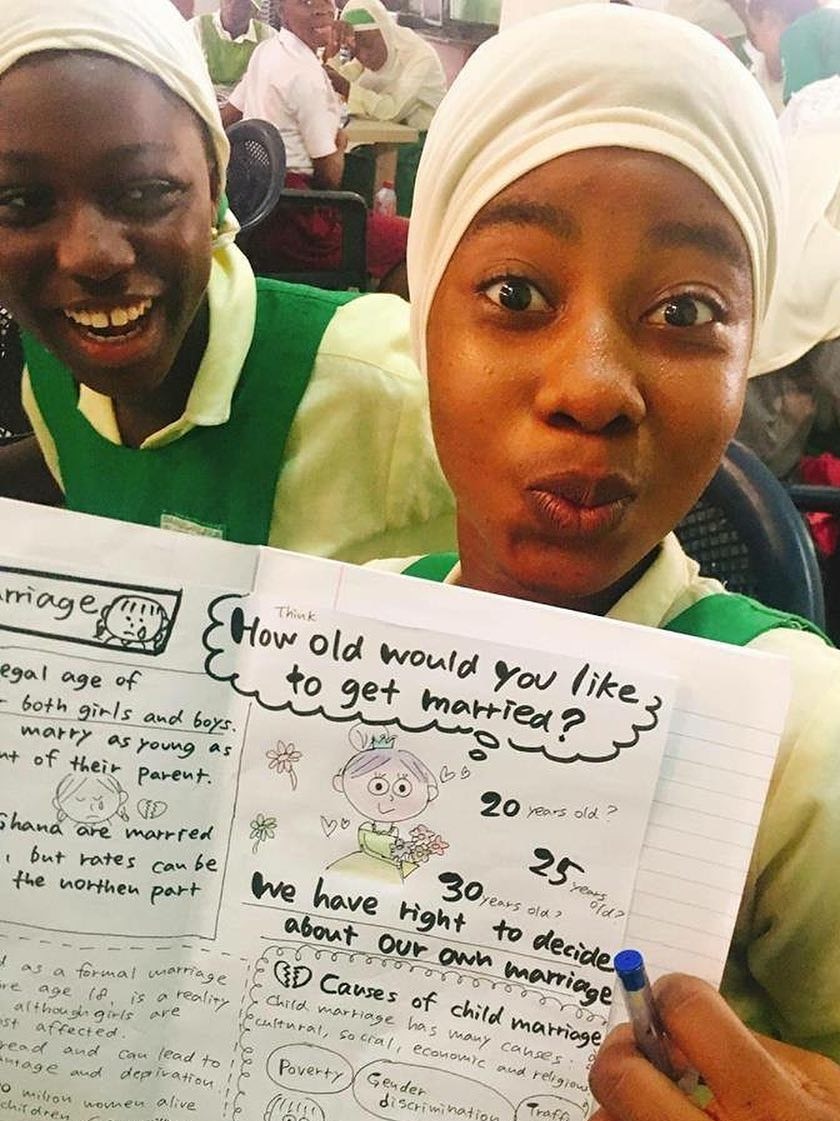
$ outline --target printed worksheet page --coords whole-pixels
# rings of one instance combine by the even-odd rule
[[[494,598],[277,551],[253,549],[11,503],[0,503],[0,979],[0,1117],[98,1121],[188,1121],[194,1117],[254,1121],[466,1118],[478,1121],[577,1121],[587,1115],[586,1073],[609,1020],[613,992],[612,955],[623,943],[649,836],[685,675],[652,650],[643,630],[561,612],[547,612],[557,638],[546,641],[546,608],[506,601],[504,625],[493,625]],[[782,666],[741,652],[722,687],[743,706],[759,679],[778,689],[780,711],[761,714],[769,744],[782,723],[785,688]],[[714,662],[715,646],[674,637],[701,678]],[[730,702],[709,698],[709,716]]]

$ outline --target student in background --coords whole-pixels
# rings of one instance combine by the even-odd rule
[[[403,123],[417,129],[420,135],[417,143],[398,145],[395,186],[398,214],[410,216],[416,172],[427,129],[446,91],[446,78],[440,58],[434,48],[411,29],[400,26],[379,0],[348,0],[340,14],[340,23],[348,29],[342,36],[344,48],[354,56],[344,64],[335,58],[329,62],[327,73],[336,91],[346,102],[349,115]],[[360,156],[353,152],[354,161]]]
[[[840,76],[812,83],[793,95],[779,120],[783,141],[790,200],[782,241],[778,281],[752,355],[752,377],[749,383],[738,438],[750,446],[779,477],[791,476],[805,453],[829,451],[840,456]]]
[[[246,74],[221,111],[225,127],[242,118],[267,119],[279,129],[286,149],[287,187],[338,190],[342,184],[347,140],[341,125],[343,107],[328,78],[318,55],[334,41],[336,11],[333,0],[279,0],[278,7],[284,24],[281,33],[256,48]],[[271,229],[262,230],[264,245],[270,237],[279,263],[301,270],[329,268],[339,257],[341,226],[338,214],[326,206],[310,212],[280,209],[276,213]],[[402,218],[370,213],[367,225],[367,263],[369,273],[379,281],[379,290],[407,296],[404,265],[408,223]]]
[[[383,539],[403,547],[428,529],[450,536],[451,506],[428,430],[426,389],[409,355],[406,305],[396,297],[323,292],[255,278],[233,239],[237,227],[220,203],[229,148],[204,62],[192,33],[167,0],[59,0],[4,0],[0,37],[0,301],[22,328],[27,366],[21,392],[36,437],[0,449],[0,493],[26,499],[44,477],[55,479],[70,509],[250,543],[265,543],[355,561],[380,553]]]
[[[830,7],[821,7],[817,0],[750,0],[747,10],[747,26],[750,42],[763,54],[768,78],[774,82],[783,81],[783,100],[786,104],[791,96],[806,85],[840,73],[840,11]]]
[[[246,72],[251,56],[258,43],[273,35],[272,29],[258,18],[259,10],[256,0],[223,0],[218,11],[194,17],[190,22],[205,58],[210,76],[220,103],[225,102],[232,90]]]
[[[840,897],[834,887],[840,856],[840,655],[806,624],[730,595],[686,557],[672,531],[706,487],[738,422],[753,341],[773,289],[782,214],[783,166],[776,121],[762,92],[729,50],[686,21],[619,5],[581,5],[521,23],[480,47],[457,78],[431,125],[418,176],[409,247],[413,342],[429,384],[433,429],[443,468],[456,496],[459,554],[379,563],[382,568],[779,654],[791,660],[794,693],[729,955],[722,992],[746,1025],[790,1043],[785,1060],[807,1073],[824,1068],[838,1084],[834,1065],[813,1063],[810,1049],[840,1060]],[[764,1049],[759,1063],[741,1068],[719,1028],[718,998],[695,1009],[705,1049],[699,1067],[744,1106],[715,1115],[730,1121],[806,1118],[838,1119],[840,1105],[823,1109],[820,1086],[789,1085],[787,1112],[770,1112],[762,1094],[775,1092],[775,1057]],[[659,1078],[657,1096],[630,1100],[627,1117],[700,1121],[704,1115]],[[638,1081],[626,1039],[596,1091],[614,1087],[607,1105],[626,1103]],[[768,1074],[767,1087],[755,1081],[756,1064]]]

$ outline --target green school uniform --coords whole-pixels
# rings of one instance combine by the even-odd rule
[[[769,630],[780,627],[807,631],[825,637],[817,626],[801,617],[770,608],[746,596],[730,593],[708,595],[682,611],[661,629],[692,636],[710,639],[735,645],[744,646]],[[455,552],[429,554],[416,559],[403,570],[403,574],[436,582],[443,582],[459,560]]]
[[[268,541],[277,484],[290,427],[307,387],[322,337],[337,308],[356,298],[356,294],[325,292],[258,277],[256,327],[232,400],[230,418],[225,424],[194,428],[175,442],[153,449],[139,449],[113,443],[97,432],[77,408],[78,386],[70,372],[31,336],[24,336],[24,347],[31,386],[41,413],[55,443],[68,509],[144,524],[189,530],[248,544],[262,544]]]
[[[787,27],[781,36],[780,50],[784,80],[783,98],[786,104],[792,95],[808,85],[840,74],[840,12],[832,7],[817,8],[800,17]]]
[[[241,37],[236,40],[219,36],[212,14],[205,14],[197,18],[201,44],[210,76],[214,85],[225,86],[233,86],[244,76],[253,52],[258,44],[274,34],[273,30],[267,25],[257,20],[251,20],[251,28],[254,33],[254,39]]]

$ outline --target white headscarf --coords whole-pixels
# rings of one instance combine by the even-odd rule
[[[763,92],[730,51],[705,32],[678,18],[621,5],[585,4],[533,18],[503,32],[480,47],[456,79],[431,124],[417,176],[408,245],[408,270],[412,301],[412,335],[417,357],[425,370],[425,335],[429,309],[445,268],[472,219],[499,192],[531,170],[563,154],[593,147],[616,146],[652,152],[671,158],[695,173],[720,199],[744,234],[752,265],[756,327],[764,317],[776,270],[778,234],[783,208],[782,158],[776,120]]]
[[[99,52],[127,62],[155,76],[194,110],[208,128],[220,178],[220,183],[224,183],[230,147],[219,115],[214,91],[201,50],[190,27],[169,0],[0,0],[0,76],[21,59],[40,52],[83,50]],[[225,243],[236,233],[236,222],[228,215],[221,227],[218,242]]]
[[[379,31],[385,42],[387,56],[384,65],[377,71],[365,71],[364,78],[368,88],[378,90],[387,88],[399,79],[400,71],[420,57],[438,59],[434,48],[414,31],[398,24],[394,15],[378,0],[348,0],[340,12],[341,19],[352,24],[356,33],[361,34],[371,30]]]
[[[753,357],[751,372],[755,375],[771,372],[790,364],[821,342],[840,337],[840,76],[810,84],[792,97],[779,120],[789,175],[791,204],[782,238],[779,277]]]

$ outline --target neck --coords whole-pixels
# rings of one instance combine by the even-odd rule
[[[113,398],[114,410],[123,443],[131,447],[139,447],[147,437],[172,423],[182,416],[209,338],[209,308],[205,297],[187,333],[169,374],[153,392],[140,398]]]
[[[321,44],[313,44],[296,31],[289,27],[284,28],[297,39],[314,54],[316,54]]]
[[[765,62],[768,74],[771,80],[778,82],[782,80],[783,74],[780,54],[765,54]]]

